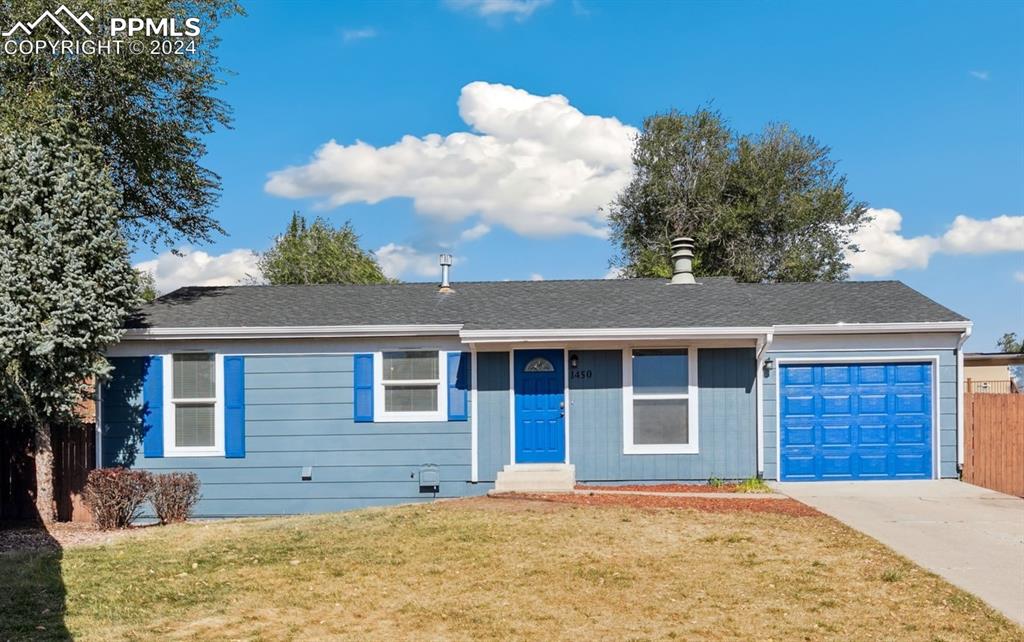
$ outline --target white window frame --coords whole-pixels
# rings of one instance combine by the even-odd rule
[[[634,347],[624,349],[622,357],[623,369],[623,454],[699,454],[698,397],[697,360],[698,350],[694,345],[677,345],[675,346],[636,346],[637,350],[663,349],[668,350],[686,350],[688,365],[688,385],[686,394],[642,394],[635,397],[642,399],[688,399],[688,430],[689,444],[634,444],[633,380],[632,363]]]
[[[374,422],[388,423],[409,422],[434,422],[447,421],[448,412],[447,377],[447,351],[425,348],[408,348],[404,347],[378,351],[374,353],[373,367],[374,385]],[[434,384],[437,388],[438,402],[436,411],[385,411],[385,390],[389,382],[383,380],[383,355],[390,352],[419,352],[436,353],[438,360],[438,377],[436,381],[432,379],[422,380],[394,380],[393,385],[403,385]]]
[[[214,446],[190,447],[176,446],[175,408],[178,402],[174,397],[173,380],[174,354],[194,354],[198,351],[181,351],[163,355],[164,422],[164,457],[221,457],[225,456],[224,437],[225,433],[224,402],[224,378],[223,355],[219,353],[212,353],[214,357],[215,397],[204,401],[212,401],[214,405]],[[200,399],[190,399],[189,402],[194,403]],[[207,351],[202,351],[203,354],[212,354]]]

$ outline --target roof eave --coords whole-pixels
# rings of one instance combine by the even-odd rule
[[[168,328],[160,327],[127,329],[122,340],[176,340],[199,339],[256,339],[345,338],[378,337],[429,336],[457,336],[463,324],[399,324],[395,325],[306,326],[227,327]]]

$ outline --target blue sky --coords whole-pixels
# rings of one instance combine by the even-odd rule
[[[229,234],[181,259],[140,250],[135,259],[156,270],[160,285],[224,282],[252,268],[244,251],[265,249],[295,209],[339,223],[351,218],[366,248],[379,251],[389,270],[406,280],[428,280],[442,247],[456,255],[455,279],[601,278],[615,249],[599,233],[602,223],[597,208],[628,174],[628,134],[647,115],[673,107],[688,111],[710,101],[740,132],[756,131],[769,121],[784,121],[830,146],[856,197],[879,209],[878,223],[864,238],[875,254],[862,260],[857,278],[897,278],[976,321],[972,350],[989,350],[1001,332],[1024,329],[1024,3],[848,3],[753,2],[601,3],[589,0],[487,1],[391,3],[249,2],[246,16],[223,24],[219,54],[228,70],[222,95],[234,108],[235,128],[209,136],[208,165],[223,176],[223,195],[216,215]]]

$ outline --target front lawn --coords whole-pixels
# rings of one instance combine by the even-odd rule
[[[70,636],[98,640],[151,638],[374,639],[500,638],[565,639],[805,639],[1022,640],[1023,632],[972,597],[827,517],[743,512],[710,513],[691,510],[580,506],[513,499],[479,499],[295,518],[239,520],[146,529],[105,546],[77,547],[58,552],[0,554],[0,640]]]

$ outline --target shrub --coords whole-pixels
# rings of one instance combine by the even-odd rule
[[[157,516],[161,524],[186,521],[191,514],[194,507],[200,498],[200,483],[196,474],[189,472],[173,472],[156,476],[151,496],[151,501]]]
[[[149,472],[122,468],[93,469],[88,475],[84,498],[98,527],[104,530],[127,527],[140,516],[140,509],[153,487],[153,477]]]
[[[708,485],[712,487],[717,488],[724,486],[725,482],[720,478],[712,476],[708,481]]]
[[[765,483],[763,479],[756,477],[752,477],[745,480],[737,485],[736,492],[743,493],[768,493],[772,492],[771,488]]]

